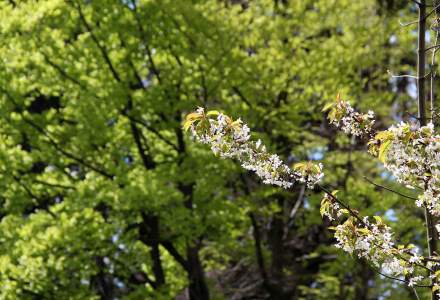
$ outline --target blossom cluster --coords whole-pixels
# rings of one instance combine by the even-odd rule
[[[373,132],[374,120],[374,112],[370,110],[367,114],[362,114],[356,111],[348,102],[341,100],[338,95],[337,101],[325,107],[324,110],[330,109],[329,116],[330,123],[335,125],[346,133],[358,137],[365,137],[369,138]]]
[[[337,191],[330,193],[326,193],[322,199],[320,212],[323,217],[327,217],[331,221],[335,221],[339,222],[343,217],[348,216],[344,222],[332,228],[335,230],[336,246],[351,254],[356,254],[359,258],[363,258],[369,261],[372,265],[381,270],[386,274],[394,276],[404,276],[408,279],[408,283],[411,287],[425,278],[415,274],[415,265],[422,265],[423,261],[423,257],[411,252],[410,247],[396,247],[392,237],[393,235],[389,226],[385,225],[381,218],[377,216],[373,217],[374,221],[372,222],[369,217],[361,218],[356,211],[347,209],[336,197]]]
[[[415,267],[423,265],[423,257],[419,256],[408,248],[402,247],[396,247],[392,237],[391,228],[383,223],[379,217],[375,216],[373,222],[368,217],[364,217],[361,222],[352,217],[348,218],[344,223],[335,227],[335,237],[337,241],[336,247],[340,248],[346,252],[357,255],[360,258],[366,259],[374,266],[387,275],[406,278],[409,286],[413,286],[419,283],[426,277],[417,275]]]
[[[397,180],[399,182],[413,188],[418,187],[424,191],[416,202],[417,207],[424,206],[428,208],[432,214],[439,216],[440,212],[440,135],[435,134],[432,122],[426,126],[416,128],[403,122],[398,125],[390,127],[389,129],[378,134],[375,139],[380,144],[373,147],[382,153],[385,168],[390,171]]]
[[[371,111],[366,114],[361,114],[357,112],[345,101],[339,100],[334,104],[332,104],[329,116],[330,122],[338,126],[345,132],[355,135],[369,138],[370,153],[378,156],[384,163],[384,167],[401,183],[413,188],[418,187],[424,191],[416,202],[417,207],[424,206],[428,208],[432,214],[440,216],[440,154],[438,150],[440,149],[440,135],[435,134],[433,124],[431,123],[422,127],[416,127],[410,124],[402,122],[400,124],[392,126],[387,130],[374,134],[372,127],[374,123],[373,119],[374,115]]]
[[[198,142],[209,145],[213,153],[223,158],[232,158],[238,160],[243,168],[254,172],[262,179],[265,184],[273,184],[288,189],[295,183],[304,183],[310,188],[320,181],[323,175],[321,164],[305,163],[298,164],[292,169],[282,161],[278,155],[269,153],[260,140],[254,141],[250,139],[250,131],[248,126],[239,119],[234,121],[230,117],[216,111],[205,112],[203,108],[199,108],[194,112],[187,116],[184,125],[184,129],[190,129],[193,136]]]
[[[331,195],[325,193],[323,198],[321,202],[320,211],[322,217],[327,217],[330,221],[334,221],[337,220],[345,214],[343,213],[348,213],[348,211],[340,206],[340,204],[336,201],[335,200],[335,195],[336,195],[338,191],[334,191]]]
[[[341,128],[345,132],[360,137],[368,139],[369,152],[377,157],[383,162],[385,169],[391,173],[397,181],[410,188],[417,188],[422,191],[416,201],[416,205],[426,207],[432,215],[440,216],[440,135],[436,134],[432,122],[422,127],[402,122],[378,133],[373,131],[374,119],[374,113],[362,114],[358,113],[346,102],[338,99],[337,103],[331,104],[329,115],[330,122]],[[360,224],[357,218],[350,217],[345,223],[337,226],[335,236],[338,242],[337,246],[350,253],[355,253],[360,257],[365,258],[389,275],[404,276],[410,286],[416,285],[425,278],[432,280],[432,291],[440,290],[440,272],[436,271],[440,269],[440,264],[436,257],[425,259],[413,253],[403,247],[395,247],[391,239],[392,235],[389,227],[380,222],[370,223],[367,217]],[[341,213],[336,211],[340,208],[338,203],[323,199],[322,215],[332,220],[337,219]],[[415,274],[415,265],[430,270],[430,278]],[[436,224],[436,230],[440,233],[440,224]]]

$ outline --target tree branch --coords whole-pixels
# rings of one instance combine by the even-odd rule
[[[121,79],[115,69],[109,57],[105,48],[105,47],[100,44],[98,39],[94,33],[91,27],[87,21],[83,13],[81,6],[77,1],[77,5],[76,7],[81,20],[86,28],[91,37],[100,51],[103,57],[113,76],[118,82],[121,82]]]
[[[188,263],[185,258],[181,255],[170,241],[162,241],[161,244],[169,253],[187,272],[189,271],[189,267]]]
[[[390,188],[376,183],[371,180],[365,176],[362,177],[368,182],[375,186],[380,188],[391,192],[408,199],[414,200],[418,200],[418,198],[409,196],[394,190]]]
[[[425,95],[425,78],[419,77],[425,73],[425,55],[426,47],[425,43],[426,37],[426,0],[420,0],[418,19],[419,20],[418,33],[417,66],[417,73],[418,77],[417,82],[418,91],[417,95],[418,105],[418,113],[420,126],[425,126],[427,122],[426,120]],[[429,257],[433,257],[437,250],[437,241],[433,222],[433,218],[429,210],[425,206],[426,235],[428,246]],[[431,294],[431,298],[434,300],[440,299],[439,295],[434,290]],[[430,271],[430,275],[434,275],[435,269]],[[434,284],[434,279],[432,279],[430,283]],[[425,183],[425,191],[426,187],[427,183]]]

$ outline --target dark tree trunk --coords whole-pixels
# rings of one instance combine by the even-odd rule
[[[283,215],[282,211],[281,211],[274,214],[270,223],[270,226],[268,234],[268,240],[269,246],[271,253],[271,264],[270,268],[272,280],[276,283],[282,283],[283,279],[284,249],[283,244],[284,228]],[[281,198],[278,202],[280,208],[283,208],[283,201]]]
[[[199,246],[193,246],[187,245],[187,253],[188,275],[190,283],[189,288],[189,292],[190,300],[206,300],[210,299],[209,290],[206,283],[205,276],[199,255]]]
[[[354,284],[355,284],[354,299],[359,300],[368,300],[369,298],[369,289],[368,282],[372,279],[373,279],[374,274],[372,273],[371,269],[367,264],[365,261],[359,260],[357,262],[358,268]]]
[[[113,299],[114,287],[112,280],[113,279],[111,275],[105,272],[105,268],[104,257],[100,256],[96,256],[95,258],[96,264],[99,270],[99,272],[91,279],[92,283],[100,297],[101,300],[109,300]]]
[[[165,283],[165,277],[162,265],[159,248],[160,243],[159,226],[159,220],[157,216],[152,216],[148,215],[143,212],[142,215],[142,222],[139,229],[140,240],[151,248],[150,255],[153,263],[152,270],[153,268],[154,277],[153,288],[158,288]]]
[[[194,239],[194,240],[187,243],[186,255],[188,279],[189,281],[189,290],[190,300],[208,300],[210,299],[208,287],[206,283],[205,276],[201,262],[199,254],[200,246],[200,242],[199,238]],[[193,210],[193,184],[181,184],[179,188],[186,198],[185,207],[191,211]]]
[[[270,223],[270,227],[267,233],[268,237],[267,238],[268,243],[271,254],[271,260],[269,272],[266,270],[262,248],[262,244],[259,226],[256,217],[252,212],[250,215],[251,222],[253,229],[253,237],[254,239],[256,256],[259,269],[263,282],[263,287],[270,297],[270,299],[285,300],[289,300],[293,291],[286,289],[286,285],[284,281],[283,267],[285,263],[284,258],[284,246],[283,240],[284,230],[283,213],[280,212],[273,215]]]
[[[280,211],[272,215],[272,217],[268,233],[268,243],[271,254],[270,277],[270,283],[269,292],[272,299],[286,300],[290,298],[292,291],[287,289],[288,285],[285,281],[285,278],[283,268],[286,262],[285,259],[284,234],[285,223],[284,220],[284,199],[282,195],[277,200],[280,209]]]

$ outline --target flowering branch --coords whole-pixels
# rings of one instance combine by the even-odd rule
[[[425,278],[419,276],[415,276],[415,267],[419,267],[427,270],[432,271],[423,264],[424,258],[416,254],[411,252],[412,246],[405,247],[401,245],[397,247],[391,239],[392,235],[391,228],[385,225],[379,216],[373,216],[375,223],[371,222],[369,217],[361,217],[357,211],[350,208],[336,197],[337,191],[330,192],[322,186],[318,186],[326,193],[321,202],[321,215],[326,217],[331,221],[337,221],[345,215],[349,216],[345,222],[336,227],[332,227],[335,231],[335,237],[339,243],[335,246],[351,254],[357,253],[358,257],[367,259],[376,267],[391,275],[404,276],[408,278],[408,285],[415,286],[417,282]]]
[[[432,123],[425,124],[421,121],[422,127],[402,122],[384,131],[376,132],[371,128],[374,122],[372,113],[362,114],[355,111],[348,102],[340,100],[338,96],[337,101],[326,106],[324,110],[330,110],[328,117],[331,123],[339,127],[345,132],[361,138],[368,139],[369,151],[372,155],[377,156],[383,163],[385,168],[401,183],[410,188],[418,188],[423,191],[418,198],[414,199],[417,206],[426,208],[428,214],[440,216],[440,156],[439,152],[440,146],[440,135],[436,134]],[[428,258],[417,259],[417,264],[425,262],[432,281],[433,292],[440,290],[439,278],[440,274],[437,270],[440,265],[435,258],[436,253],[430,250]],[[411,266],[400,263],[406,276],[411,273]],[[350,238],[348,230],[340,234],[340,240]],[[412,276],[409,284],[414,284],[421,276]],[[397,264],[391,260],[392,270],[397,271]],[[432,232],[429,236],[429,243],[432,244],[431,239],[435,238]],[[413,255],[407,262],[415,260]],[[383,249],[382,253],[388,253],[387,249]],[[440,224],[436,225],[438,232],[440,228]],[[346,229],[339,226],[339,230]],[[433,225],[431,231],[435,230]],[[368,258],[374,261],[372,257]],[[430,224],[426,225],[431,228]]]
[[[367,114],[360,114],[353,109],[348,102],[339,100],[326,108],[331,108],[328,116],[330,123],[334,124],[340,128],[345,132],[361,137],[368,137],[369,152],[380,159],[384,163],[384,167],[391,172],[398,182],[403,184],[410,188],[421,187],[424,191],[415,202],[418,207],[426,207],[434,215],[440,216],[440,154],[438,150],[440,149],[440,135],[435,134],[433,124],[431,123],[421,127],[402,122],[400,124],[392,126],[387,130],[376,133],[371,129],[375,121],[369,116],[375,116],[371,111]]]
[[[322,168],[322,164],[304,163],[299,163],[294,166],[293,169],[282,162],[278,155],[269,153],[260,140],[254,141],[250,140],[250,128],[239,119],[235,120],[217,111],[213,111],[205,112],[203,108],[199,108],[194,112],[187,115],[183,126],[185,130],[191,130],[192,136],[200,143],[209,145],[214,154],[224,158],[230,158],[238,160],[243,168],[254,172],[262,179],[264,184],[270,184],[282,187],[286,189],[291,188],[295,183],[306,184],[310,189],[323,178]]]
[[[232,158],[240,162],[243,168],[253,171],[262,179],[263,183],[275,185],[287,189],[298,183],[303,184],[310,188],[317,187],[326,193],[321,203],[321,214],[333,222],[345,217],[345,221],[333,228],[337,242],[336,246],[349,253],[354,254],[371,262],[374,267],[381,270],[390,277],[397,276],[403,276],[410,287],[425,287],[419,284],[425,278],[416,271],[416,267],[432,271],[427,265],[436,266],[436,262],[428,261],[425,266],[426,259],[412,252],[411,246],[396,246],[392,239],[391,228],[383,223],[380,217],[374,216],[372,222],[370,217],[361,217],[357,211],[352,209],[336,197],[336,192],[331,192],[318,183],[323,178],[322,165],[309,162],[296,164],[291,168],[282,162],[278,155],[269,153],[260,140],[256,141],[251,140],[249,127],[239,119],[235,120],[217,111],[206,111],[202,108],[198,108],[195,112],[188,114],[183,125],[186,131],[190,130],[193,137],[198,142],[209,145],[214,154],[224,158]],[[344,131],[360,137],[367,137],[371,139],[375,136],[373,113],[363,114],[357,113],[348,103],[338,99],[337,105],[332,105],[330,114],[333,119],[333,123],[340,126]]]
[[[342,129],[345,133],[350,134],[357,137],[365,138],[369,139],[374,133],[374,129],[373,127],[375,122],[374,117],[374,112],[370,110],[367,114],[362,114],[354,110],[348,102],[341,100],[339,93],[335,102],[326,105],[323,109],[323,111],[329,111],[328,117],[331,123]]]

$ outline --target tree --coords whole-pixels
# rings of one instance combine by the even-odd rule
[[[72,0],[18,1],[1,1],[0,80],[1,181],[0,265],[1,298],[12,299],[54,298],[101,299],[171,299],[187,288],[191,299],[205,299],[220,292],[228,297],[274,297],[279,299],[313,295],[326,299],[340,297],[360,299],[367,294],[361,286],[375,275],[359,269],[347,275],[339,275],[352,261],[334,257],[330,239],[317,217],[318,195],[305,193],[301,188],[295,191],[295,199],[279,189],[258,186],[256,179],[227,161],[218,162],[203,148],[188,142],[181,129],[182,116],[196,106],[216,106],[244,117],[272,150],[293,161],[323,155],[339,167],[331,179],[347,186],[346,194],[368,196],[369,201],[383,197],[388,204],[396,197],[366,192],[367,183],[354,177],[355,172],[377,175],[378,169],[373,162],[365,162],[363,166],[349,167],[361,155],[359,143],[343,139],[324,122],[320,109],[326,99],[333,95],[335,86],[344,86],[344,93],[364,99],[360,107],[372,106],[380,99],[402,105],[404,96],[395,97],[389,92],[391,84],[384,84],[382,62],[397,72],[409,53],[401,50],[411,41],[411,35],[399,34],[399,49],[388,40],[396,28],[400,8],[388,0],[387,7],[372,0],[355,3],[351,1],[122,1],[110,0],[88,1]],[[401,80],[398,88],[403,91],[410,83]],[[389,109],[385,104],[379,114],[387,116]],[[384,208],[366,204],[372,210]]]

